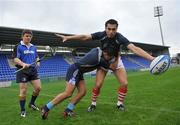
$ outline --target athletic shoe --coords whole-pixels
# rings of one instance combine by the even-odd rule
[[[64,117],[66,118],[67,117],[71,117],[75,115],[75,113],[71,110],[67,108],[66,108],[64,112],[63,113]]]
[[[118,105],[120,106],[117,105],[117,109],[122,111],[126,111],[125,106],[122,104]]]
[[[39,108],[34,104],[29,104],[29,108],[31,108],[31,109],[39,111]]]
[[[20,117],[21,116],[22,117],[26,117],[26,111],[21,111]]]
[[[41,108],[41,116],[43,120],[47,119],[49,111],[46,106],[45,106]]]
[[[87,111],[90,112],[94,111],[96,109],[96,105],[92,105],[91,103],[91,106],[89,106]]]

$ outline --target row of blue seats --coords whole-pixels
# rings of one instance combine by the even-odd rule
[[[61,55],[57,55],[53,57],[52,57],[47,60],[45,60],[41,62],[41,66],[38,70],[39,74],[41,78],[47,77],[58,76],[64,76],[66,75],[66,71],[69,66],[69,65],[64,59]],[[2,54],[0,54],[0,81],[15,80],[16,76],[14,72],[15,72],[16,68],[10,68],[8,63],[7,58],[8,55]]]
[[[41,62],[41,67],[38,69],[40,77],[44,77],[59,76],[65,76],[67,69],[69,66],[69,65],[64,59],[61,55],[57,55],[53,57]],[[0,54],[0,81],[5,80],[15,80],[15,76],[14,71],[17,69],[13,68],[10,68],[8,64],[7,57],[6,55],[2,54]],[[129,60],[128,61],[128,56],[122,56],[122,60],[126,69],[138,69],[142,68],[141,66]],[[137,56],[131,55],[133,56],[129,56],[129,57],[138,62],[142,64],[147,67],[149,67],[150,62],[149,61]]]

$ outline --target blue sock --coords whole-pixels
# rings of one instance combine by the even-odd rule
[[[46,104],[47,107],[50,111],[54,106],[55,105],[51,102],[48,102],[50,103]]]
[[[69,103],[67,107],[69,109],[72,111],[74,109],[75,105],[71,103]]]

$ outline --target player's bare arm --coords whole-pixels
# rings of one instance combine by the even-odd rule
[[[18,58],[14,58],[14,62],[19,65],[23,67],[24,68],[28,68],[29,66],[30,65],[23,62]]]
[[[110,64],[109,68],[113,71],[117,69],[116,68],[118,64],[118,59],[121,57],[117,56],[119,57],[115,57],[115,61],[114,62]]]
[[[142,49],[138,47],[131,43],[132,44],[130,44],[126,47],[129,49],[139,56],[140,56],[151,61],[154,60],[155,57],[152,56],[146,52]]]
[[[58,34],[54,34],[57,36],[61,38],[63,43],[64,42],[65,42],[69,40],[78,40],[85,41],[93,39],[92,38],[92,36],[90,35],[77,35],[67,36]]]

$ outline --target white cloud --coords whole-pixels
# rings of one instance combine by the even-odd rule
[[[0,25],[21,28],[30,28],[40,30],[52,31],[66,33],[73,33],[77,34],[82,33],[90,33],[101,30],[104,30],[104,24],[106,20],[110,18],[116,18],[119,22],[119,32],[126,36],[129,40],[148,43],[161,45],[161,38],[159,28],[158,19],[154,17],[154,6],[159,5],[163,5],[164,16],[161,17],[162,27],[164,36],[165,44],[172,47],[180,47],[180,42],[179,44],[180,36],[179,34],[180,30],[180,0],[160,0],[156,1],[148,0],[92,0],[0,0]]]

